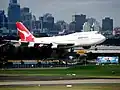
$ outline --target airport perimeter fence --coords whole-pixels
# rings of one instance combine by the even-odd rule
[[[68,67],[75,66],[76,65],[75,61],[74,63],[70,63],[66,61],[67,62],[60,60],[7,60],[9,61],[3,64],[1,62],[0,68],[45,68],[60,67]]]
[[[62,67],[70,67],[75,65],[52,65],[44,64],[40,65],[34,64],[26,64],[22,65],[18,64],[14,64],[13,66],[12,64],[12,67],[11,66],[6,68],[47,68]]]

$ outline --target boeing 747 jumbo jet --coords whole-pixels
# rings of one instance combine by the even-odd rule
[[[34,37],[24,25],[20,22],[16,22],[16,26],[18,31],[18,33],[20,37],[20,41],[21,43],[24,42],[29,42],[29,45],[27,46],[32,47],[36,44],[41,47],[41,46],[48,45],[52,45],[52,48],[58,48],[58,46],[65,46],[67,47],[68,45],[68,48],[73,47],[84,47],[82,48],[87,49],[94,45],[100,44],[101,43],[105,41],[106,39],[105,37],[96,31],[86,32],[78,32],[66,35],[59,36],[45,37],[38,38]]]
[[[86,32],[78,32],[66,35],[59,36],[45,37],[37,38],[33,36],[30,32],[23,24],[24,23],[18,22],[16,22],[16,25],[20,39],[21,44],[23,42],[27,42],[30,44],[27,46],[32,47],[34,47],[35,43],[36,44],[40,47],[46,45],[53,45],[50,47],[54,48],[63,47],[70,48],[79,47],[83,47],[85,49],[89,49],[91,46],[99,44],[105,41],[106,39],[105,37],[96,31]]]

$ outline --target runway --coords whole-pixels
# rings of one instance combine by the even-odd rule
[[[47,81],[19,81],[5,82],[0,82],[0,86],[21,86],[36,85],[62,85],[73,84],[71,85],[76,84],[97,84],[101,83],[99,84],[110,83],[120,83],[120,79],[84,79],[82,80],[61,80]]]

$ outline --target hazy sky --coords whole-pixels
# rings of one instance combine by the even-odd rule
[[[63,19],[68,22],[72,21],[72,15],[76,13],[77,14],[85,14],[88,16],[86,17],[91,17],[96,18],[101,24],[102,18],[106,17],[104,16],[109,16],[114,19],[114,26],[120,26],[120,0],[18,0],[22,8],[23,7],[29,7],[31,12],[38,18],[38,17],[43,15],[43,14],[47,13],[47,12],[52,14],[55,18],[55,22],[57,20],[63,20]],[[10,0],[0,0],[0,9],[4,9],[6,12],[7,15],[7,8],[9,4],[8,5],[9,1]]]

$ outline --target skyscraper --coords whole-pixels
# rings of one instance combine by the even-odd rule
[[[7,27],[11,30],[16,30],[15,22],[16,23],[18,21],[20,21],[20,6],[17,2],[17,0],[10,0],[10,1],[8,9],[8,21],[9,27]]]
[[[85,22],[83,26],[83,30],[84,32],[88,32],[91,31],[91,27],[89,22]]]
[[[70,31],[74,31],[75,33],[75,21],[71,22],[70,21],[69,28]]]
[[[17,5],[17,0],[10,0],[10,3],[16,3]]]
[[[74,23],[75,21],[75,31],[77,32],[81,32],[83,28],[83,26],[86,20],[86,15],[80,14],[82,15],[73,15],[72,18]]]
[[[91,31],[100,31],[101,29],[99,22],[94,18],[87,18],[87,22],[89,23],[91,27]]]
[[[102,20],[102,30],[104,31],[108,31],[106,30],[111,31],[113,30],[113,19],[111,19],[108,17],[106,17],[106,18]]]
[[[4,10],[0,10],[0,28],[4,28],[2,27],[8,28],[7,21],[8,21],[6,16],[4,12]]]
[[[21,8],[20,12],[21,10],[21,20],[24,24],[29,30],[32,30],[32,13],[30,13],[30,11],[28,7],[23,7],[25,8]]]
[[[93,22],[92,29],[94,31],[101,31],[100,26],[96,21],[94,24]]]
[[[91,26],[93,25],[93,23],[97,22],[95,18],[87,18],[87,23],[88,21]]]
[[[102,20],[102,34],[103,32],[106,37],[110,37],[112,35],[113,29],[113,19],[110,19],[110,17],[104,17],[106,18]]]
[[[39,19],[41,22],[41,27],[42,25],[41,30],[42,28],[47,30],[44,32],[48,32],[52,30],[53,30],[54,26],[54,17],[51,15],[53,14],[47,13],[44,15],[42,16],[44,17],[39,17]]]

